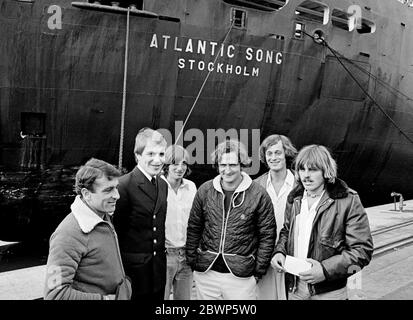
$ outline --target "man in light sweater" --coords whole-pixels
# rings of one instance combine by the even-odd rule
[[[124,271],[119,249],[117,236],[113,226],[111,216],[115,210],[116,202],[119,198],[118,188],[120,172],[110,164],[98,159],[92,159],[79,169],[76,175],[75,188],[77,195],[71,207],[71,212],[60,224],[50,238],[50,247],[48,259],[44,298],[48,300],[128,300],[131,296],[131,284]]]

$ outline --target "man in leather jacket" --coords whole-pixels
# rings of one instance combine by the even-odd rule
[[[284,272],[284,265],[287,254],[311,262],[311,268],[300,273],[298,277],[291,274],[286,274],[286,285],[289,291],[288,300],[347,299],[347,278],[352,275],[354,270],[360,270],[370,263],[373,251],[373,244],[367,215],[356,192],[348,187],[345,182],[337,178],[337,165],[327,149],[323,146],[317,145],[311,145],[303,148],[298,154],[295,164],[295,173],[298,184],[289,195],[285,215],[285,222],[275,249],[276,253],[272,260],[272,264],[280,272]]]

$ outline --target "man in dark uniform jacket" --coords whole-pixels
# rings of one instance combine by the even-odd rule
[[[140,129],[136,137],[134,152],[137,165],[132,171],[119,179],[119,192],[120,196],[114,216],[114,223],[119,239],[120,248],[126,273],[132,279],[132,300],[163,300],[166,277],[165,230],[165,225],[167,202],[167,183],[158,177],[164,163],[166,142],[163,136],[158,132],[148,128]]]

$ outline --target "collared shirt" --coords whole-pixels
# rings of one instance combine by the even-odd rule
[[[298,258],[306,259],[307,257],[310,237],[311,235],[312,227],[316,213],[316,209],[325,191],[324,190],[317,199],[312,205],[310,209],[308,207],[308,196],[305,190],[303,196],[301,203],[301,207],[300,214],[296,218],[296,227],[298,227],[297,240],[297,249],[296,253]]]
[[[294,184],[294,176],[291,171],[287,168],[287,175],[283,185],[277,195],[275,191],[274,187],[271,181],[271,175],[269,171],[266,186],[266,191],[270,196],[274,207],[274,211],[276,220],[277,230],[277,239],[279,234],[279,233],[283,226],[284,222],[284,216],[287,199],[288,195],[293,188]]]
[[[166,181],[168,186],[167,211],[165,225],[165,246],[168,248],[177,248],[184,247],[186,242],[186,234],[189,215],[195,195],[197,191],[196,186],[193,182],[184,178],[176,194],[175,192],[165,177],[161,177]]]
[[[139,169],[149,181],[150,182],[152,182],[152,176],[147,173],[139,164],[138,162],[137,166]],[[156,179],[156,176],[155,177]]]

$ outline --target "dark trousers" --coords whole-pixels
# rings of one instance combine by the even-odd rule
[[[143,294],[134,294],[132,290],[132,295],[131,300],[134,301],[163,301],[164,299],[164,290],[160,290],[155,292]]]

